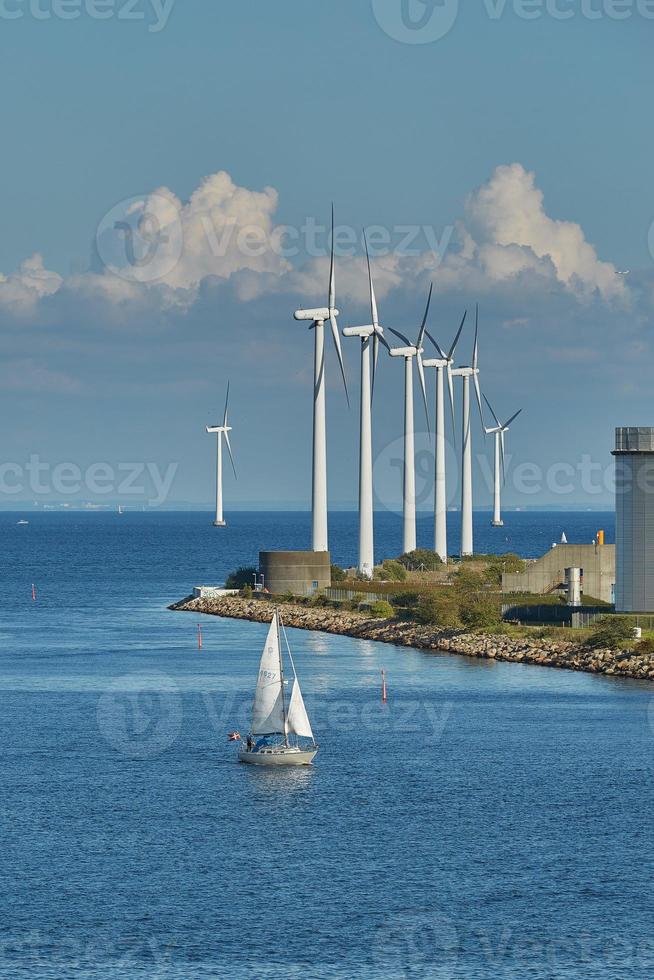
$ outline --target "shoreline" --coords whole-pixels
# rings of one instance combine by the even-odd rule
[[[654,658],[633,652],[586,648],[571,642],[542,639],[516,638],[500,635],[467,632],[463,630],[445,630],[408,621],[373,619],[363,613],[349,612],[319,607],[308,607],[285,602],[281,605],[286,627],[370,640],[439,653],[561,669],[654,682]],[[171,611],[192,612],[254,622],[269,623],[271,618],[272,601],[231,595],[201,598],[188,597],[168,606]]]

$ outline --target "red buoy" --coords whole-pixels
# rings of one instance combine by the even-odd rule
[[[197,624],[198,636],[198,649],[201,650],[203,645],[202,632],[202,627],[200,623]]]
[[[32,601],[36,601],[36,588],[34,583],[32,583]]]

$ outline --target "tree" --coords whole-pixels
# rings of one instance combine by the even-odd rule
[[[464,624],[472,629],[497,628],[501,622],[501,615],[498,602],[491,596],[479,594],[469,596],[462,601],[460,615]]]
[[[407,576],[406,568],[399,561],[387,559],[383,561],[382,565],[374,568],[374,579],[382,581],[395,581],[402,582],[406,580]]]
[[[433,551],[425,549],[417,549],[411,552],[401,555],[397,560],[408,570],[419,570],[430,571],[437,570],[442,564],[440,556]]]
[[[452,593],[440,592],[430,592],[421,595],[415,608],[415,619],[419,622],[426,625],[435,625],[445,628],[454,628],[460,626],[459,608],[456,596]]]
[[[332,583],[342,582],[346,580],[347,576],[344,570],[339,566],[335,564],[331,564],[331,579]]]
[[[385,600],[377,600],[370,608],[370,612],[373,617],[387,619],[391,618],[395,615],[395,611],[392,605]]]
[[[225,587],[228,589],[240,589],[246,586],[252,586],[254,580],[254,576],[258,574],[258,570],[253,567],[249,567],[241,566],[227,576]]]
[[[628,616],[608,615],[599,619],[594,625],[594,629],[587,642],[588,646],[595,648],[603,648],[618,649],[633,638],[634,624]]]

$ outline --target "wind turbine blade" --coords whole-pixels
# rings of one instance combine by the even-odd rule
[[[489,401],[484,393],[483,398],[487,405],[495,421],[498,428],[501,430],[502,426]]]
[[[453,378],[451,364],[448,360],[447,369],[447,374],[449,397],[451,410],[453,433],[453,442],[456,447],[456,433],[455,408]]]
[[[347,403],[349,409],[350,405],[349,395],[345,371],[340,338],[335,316],[330,311],[330,322],[332,335],[338,358],[343,381],[344,385]]]
[[[391,348],[383,334],[380,327],[378,327],[375,332],[375,335],[378,339],[381,344],[390,352]]]
[[[433,291],[433,284],[431,282],[425,312],[419,333],[418,340],[415,347],[420,350],[423,344],[426,329],[426,325]]]
[[[225,439],[232,466],[234,473],[236,479],[238,479],[234,462],[230,441],[229,434],[226,430],[223,434],[224,434]]]
[[[397,337],[408,347],[414,347],[413,343],[404,335],[398,331],[393,328],[387,327],[388,330]]]
[[[226,397],[225,405],[223,422],[223,426],[227,426],[227,422],[228,402],[229,398],[230,382],[228,381]]]
[[[442,349],[436,340],[428,330],[426,330],[425,334],[431,342],[436,349],[440,358],[446,361],[447,356]]]
[[[475,389],[477,403],[480,415],[481,424],[483,429],[485,430],[485,424],[483,414],[483,410],[479,382],[477,374],[473,374],[474,385]]]
[[[475,371],[478,366],[478,329],[479,307],[477,303],[476,310],[476,318],[475,333],[473,349],[472,367]]]
[[[431,430],[430,426],[429,413],[426,390],[424,368],[421,354],[419,350],[416,358],[417,364],[425,411],[428,431],[431,437]]]
[[[370,260],[366,234],[364,228],[363,233],[366,255],[368,271],[370,296],[371,310],[372,325],[376,327],[378,326],[378,313],[374,288],[371,271]]]
[[[332,201],[331,218],[331,258],[330,267],[329,290],[329,294],[328,305],[330,310],[335,309],[335,265],[334,242],[334,206]]]
[[[509,427],[516,418],[521,414],[522,410],[521,408],[520,410],[513,415],[502,427],[503,430],[505,430],[509,428]]]
[[[464,313],[460,326],[447,356],[449,361],[452,359],[462,332],[467,316],[467,309]]]
[[[377,373],[379,346],[379,339],[376,332],[373,336],[372,374],[370,398],[371,406],[374,399],[375,386]]]

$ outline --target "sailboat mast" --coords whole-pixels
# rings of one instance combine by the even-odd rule
[[[288,746],[288,727],[284,688],[284,684],[283,663],[281,641],[280,626],[280,616],[278,608],[276,611],[276,624],[278,645],[279,664],[281,687],[282,711],[282,716],[284,723],[284,735],[285,745]]]

